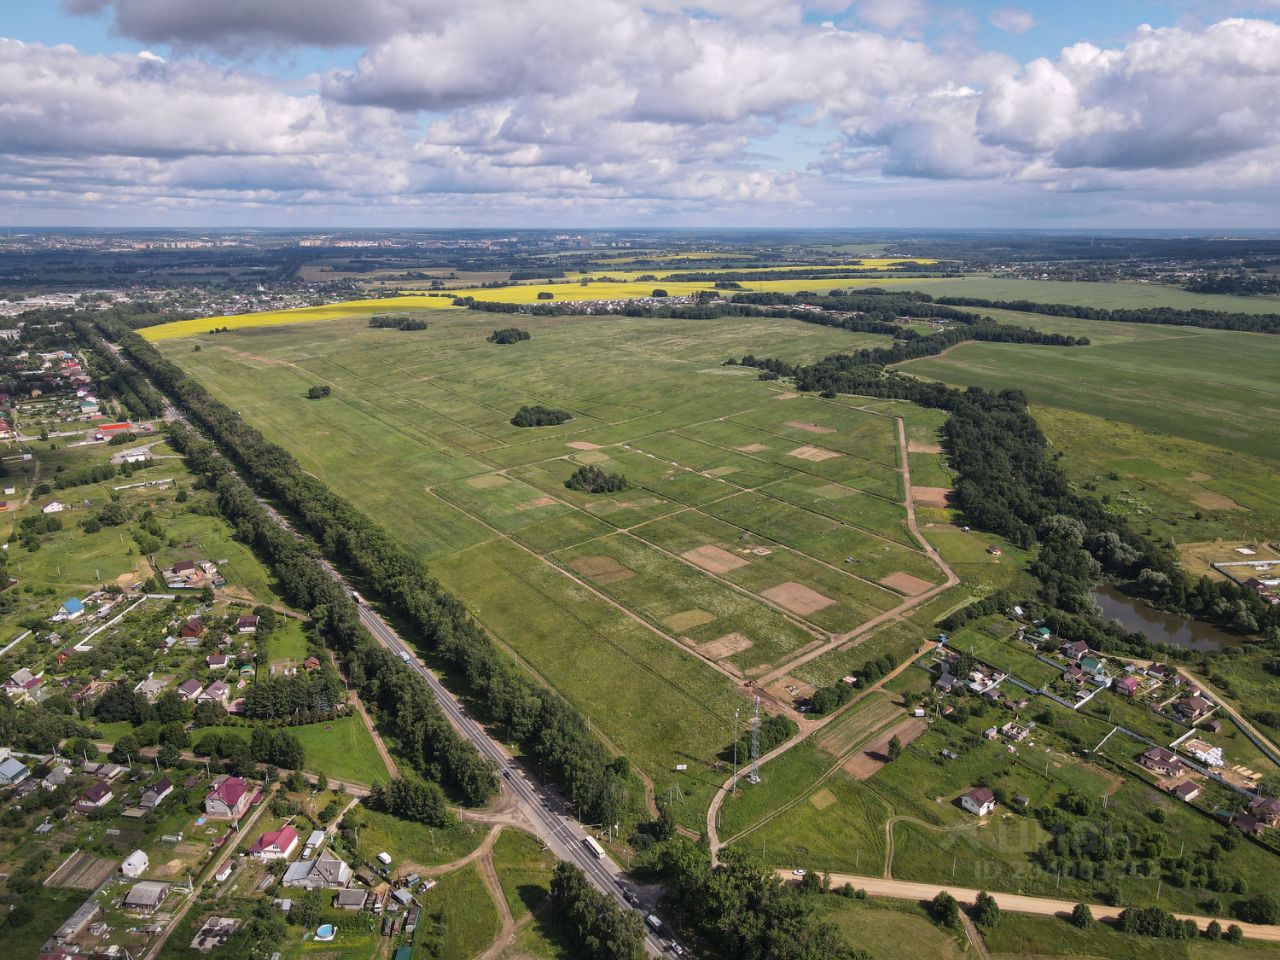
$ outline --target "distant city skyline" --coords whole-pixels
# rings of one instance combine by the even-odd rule
[[[0,226],[386,228],[831,227],[1262,229],[1280,225],[1280,1],[1130,0],[1126,2],[938,3],[927,0],[651,0],[645,4],[616,0],[220,0],[69,0],[39,5],[0,0]]]

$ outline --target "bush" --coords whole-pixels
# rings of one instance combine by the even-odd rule
[[[312,385],[307,392],[308,399],[318,399],[330,396],[332,388],[328,385]]]
[[[1073,909],[1071,916],[1071,921],[1074,925],[1083,930],[1088,930],[1094,925],[1094,919],[1090,909],[1085,903],[1077,903]]]
[[[976,899],[974,919],[977,925],[988,930],[993,929],[1000,920],[1000,908],[994,898],[988,893],[984,891],[979,893]]]
[[[961,924],[958,903],[952,895],[945,890],[939,892],[929,904],[929,911],[936,922],[952,928],[959,928]]]
[[[1246,899],[1236,902],[1233,906],[1232,913],[1235,918],[1247,922],[1259,924],[1275,924],[1280,923],[1280,906],[1275,897],[1267,893],[1258,893]]]
[[[498,344],[513,344],[519,342],[531,340],[531,335],[526,331],[513,327],[494,330],[487,339],[487,342]],[[546,298],[549,299],[550,295]]]

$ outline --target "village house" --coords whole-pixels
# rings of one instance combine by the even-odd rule
[[[305,670],[310,671],[318,669],[321,665],[321,661],[313,655],[307,657],[303,665]]]
[[[1182,772],[1184,768],[1183,762],[1169,750],[1161,747],[1150,747],[1139,758],[1139,763],[1146,768],[1164,776],[1173,776]]]
[[[206,627],[200,617],[191,617],[181,628],[180,635],[183,639],[203,637],[206,631]]]
[[[30,776],[31,771],[25,764],[13,757],[6,757],[0,764],[0,785],[7,786],[12,786],[22,782]]]
[[[197,697],[197,702],[214,702],[224,706],[230,693],[230,686],[225,682],[220,680],[212,683],[202,692]]]
[[[996,801],[993,793],[988,787],[975,787],[961,796],[960,800],[963,808],[978,816],[985,816],[989,814],[995,809]]]
[[[227,654],[219,652],[210,655],[206,657],[207,668],[215,670],[228,668],[230,660]]]
[[[1156,679],[1161,682],[1170,682],[1176,684],[1181,684],[1181,678],[1178,674],[1175,668],[1167,664],[1158,663],[1154,663],[1146,669],[1147,675]]]
[[[286,871],[282,879],[283,886],[309,889],[330,889],[347,887],[352,877],[352,870],[345,862],[329,850],[325,850],[313,860],[296,860]]]
[[[225,819],[240,819],[248,809],[252,799],[248,784],[242,778],[224,775],[216,779],[204,802],[205,815]]]
[[[1271,827],[1280,827],[1280,799],[1270,798],[1258,798],[1250,802],[1249,812],[1260,821]]]
[[[140,799],[140,806],[148,810],[153,809],[173,792],[174,787],[170,779],[166,777],[145,788]]]
[[[1175,709],[1182,717],[1192,720],[1198,719],[1203,716],[1212,708],[1212,704],[1200,696],[1190,696],[1181,700],[1175,705]]]
[[[4,684],[4,688],[10,697],[20,701],[30,696],[31,692],[37,689],[42,683],[42,675],[33,673],[29,669],[24,667],[15,672]]]
[[[87,788],[76,803],[75,810],[81,813],[87,813],[106,806],[113,798],[113,792],[109,783],[105,780],[98,780]]]
[[[72,775],[71,767],[65,763],[57,762],[53,766],[41,781],[41,785],[47,792],[52,792],[65,785]]]
[[[1112,687],[1118,693],[1125,696],[1132,697],[1136,696],[1140,685],[1139,679],[1136,676],[1131,675],[1118,679]]]
[[[1072,642],[1067,642],[1062,645],[1059,652],[1065,657],[1074,661],[1078,661],[1089,655],[1090,649],[1085,641],[1076,641]]]
[[[1172,788],[1169,793],[1187,803],[1193,802],[1201,793],[1201,787],[1192,781],[1183,781]]]
[[[250,849],[248,854],[261,861],[288,859],[298,847],[299,839],[297,831],[291,826],[287,825],[278,830],[263,833]]]
[[[1001,728],[1001,733],[1014,742],[1021,742],[1030,734],[1035,725],[1034,723],[1023,723],[1015,720],[1007,723]]]
[[[237,620],[236,627],[238,633],[243,634],[253,633],[257,630],[259,623],[259,617],[255,615],[240,616]]]
[[[61,606],[59,612],[59,616],[66,621],[75,620],[85,612],[85,605],[81,599],[73,597],[64,602]]]
[[[178,686],[177,691],[180,698],[187,701],[195,699],[203,692],[203,686],[199,681],[194,679],[189,679]]]
[[[167,677],[155,677],[150,675],[134,687],[134,692],[143,696],[149,702],[154,702],[159,695],[169,683],[171,678]]]

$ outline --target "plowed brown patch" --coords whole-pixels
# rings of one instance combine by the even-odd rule
[[[762,596],[774,603],[798,615],[805,616],[832,605],[835,601],[801,584],[793,582],[785,582],[762,592]]]
[[[634,571],[618,562],[615,558],[605,555],[594,555],[577,558],[569,562],[570,568],[598,584],[606,584],[629,579],[635,575]]]
[[[736,448],[739,452],[750,453],[755,453],[764,451],[769,449],[768,445],[760,443],[753,443],[748,445]]]
[[[828,460],[842,456],[839,453],[819,447],[809,445],[805,445],[789,451],[788,455],[802,460],[819,462]]]
[[[948,506],[948,496],[951,492],[950,488],[917,486],[912,485],[911,490],[912,499],[916,502],[941,507]]]
[[[933,454],[939,454],[944,452],[942,446],[936,443],[932,443],[913,441],[908,442],[908,452],[912,453]]]
[[[748,565],[749,561],[733,554],[715,545],[709,544],[684,552],[681,556],[693,564],[713,573],[724,573]]]
[[[1230,510],[1239,510],[1243,508],[1239,503],[1224,495],[1206,490],[1194,494],[1193,502],[1198,506],[1204,509],[1217,511]]]
[[[520,511],[548,506],[557,503],[555,498],[548,496],[544,496],[533,500],[528,501],[518,505],[517,508]]]
[[[898,592],[911,596],[919,595],[932,587],[931,583],[901,571],[898,571],[880,579],[881,584]]]
[[[809,801],[816,809],[823,810],[838,802],[836,797],[828,788],[821,788],[809,797]]]
[[[573,441],[566,444],[569,447],[574,449],[587,451],[600,449],[601,445],[585,441]]]
[[[695,645],[694,649],[700,654],[708,659],[717,660],[729,657],[750,648],[753,644],[749,639],[740,633],[734,632],[705,643]]]
[[[784,400],[788,400],[798,398],[799,394],[792,392],[784,392],[776,395],[773,399]]]
[[[467,485],[476,489],[485,489],[492,488],[504,485],[509,482],[507,478],[497,474],[488,474],[472,478],[466,481]]]
[[[913,717],[907,719],[885,732],[872,743],[856,754],[843,764],[843,769],[856,780],[865,780],[869,778],[888,762],[888,745],[893,736],[897,736],[904,747],[922,735],[928,727],[925,720]]]
[[[827,434],[836,432],[833,428],[827,427],[813,422],[795,421],[790,421],[785,424],[793,428],[812,433],[819,434]]]

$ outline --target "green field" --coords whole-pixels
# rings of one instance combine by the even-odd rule
[[[836,926],[851,946],[868,951],[876,958],[908,957],[912,960],[957,960],[966,954],[967,945],[961,937],[935,924],[920,905],[907,902],[868,899],[861,901],[828,895],[822,897],[815,909],[816,915]]]
[[[887,342],[885,338],[763,317],[689,322],[611,317],[521,318],[533,338],[515,348],[494,347],[483,339],[500,319],[471,311],[434,312],[429,330],[413,334],[368,329],[361,319],[233,331],[210,339],[195,353],[188,338],[165,341],[162,348],[335,489],[377,520],[432,567],[432,573],[464,599],[474,616],[533,673],[568,696],[609,740],[650,775],[661,794],[674,782],[673,765],[689,762],[681,819],[696,827],[711,792],[710,766],[729,741],[733,708],[743,704],[728,673],[778,666],[800,649],[899,604],[905,598],[877,581],[899,571],[936,584],[942,576],[906,530],[894,419],[808,396],[792,397],[747,369],[721,366],[724,358],[756,352],[807,362],[832,352]],[[583,462],[625,474],[633,488],[602,497],[568,491],[562,483]],[[564,407],[575,419],[557,427],[521,431],[507,422],[518,407],[532,402]],[[770,551],[723,570],[700,567],[682,554],[711,545],[738,556],[744,543]],[[711,643],[738,632],[752,645],[721,657],[722,671],[691,655],[685,643]],[[304,399],[309,384],[331,385],[333,394],[320,402]],[[623,577],[591,575],[592,562],[626,567]]]
[[[360,716],[351,715],[324,722],[291,727],[287,731],[300,740],[305,750],[305,769],[331,777],[366,784],[388,781],[390,776],[367,728]]]
[[[430,867],[448,863],[466,856],[481,845],[489,831],[488,825],[457,822],[444,829],[432,828],[420,823],[405,820],[372,810],[362,805],[359,809],[359,816],[362,822],[358,842],[361,857],[371,862],[384,850],[393,855],[392,870],[399,874],[406,874],[419,867]]]
[[[1280,364],[1280,337],[1194,328],[1150,326],[1134,330],[1131,338],[1073,348],[1058,349],[1010,344],[966,343],[944,355],[911,362],[903,368],[910,373],[959,385],[1022,389],[1033,403],[1079,412],[1143,429],[1272,460],[1280,448],[1280,380],[1273,374]],[[1072,328],[1107,333],[1110,323],[1071,320]]]
[[[440,877],[438,884],[425,895],[419,929],[414,942],[414,956],[429,957],[473,957],[486,948],[496,937],[500,928],[498,910],[482,880],[477,866],[472,864]]]

